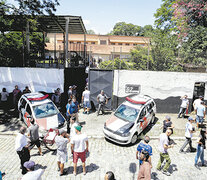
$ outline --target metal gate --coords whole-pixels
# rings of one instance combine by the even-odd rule
[[[92,103],[97,109],[98,104],[97,101],[97,97],[101,90],[104,90],[104,92],[109,99],[108,104],[107,102],[106,108],[111,110],[112,109],[112,105],[113,87],[113,78],[114,74],[113,70],[106,70],[94,69],[90,69],[89,72],[89,80],[90,98]]]

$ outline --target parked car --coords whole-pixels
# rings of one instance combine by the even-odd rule
[[[28,118],[26,117],[31,116],[35,119],[35,123],[39,124],[40,129],[46,130],[58,128],[60,128],[64,126],[65,120],[64,116],[60,113],[58,109],[53,102],[49,99],[47,94],[45,95],[41,93],[28,93],[23,95],[22,95],[18,102],[19,118],[25,122],[25,123],[28,127],[30,126],[30,122]]]
[[[117,108],[115,112],[111,117],[111,118],[106,121],[104,125],[103,131],[106,138],[119,144],[128,144],[132,143],[133,144],[137,141],[138,137],[138,135],[151,123],[149,122],[154,123],[155,119],[156,107],[156,105],[153,99],[148,96],[144,96],[138,95],[131,98],[127,97],[125,101]]]

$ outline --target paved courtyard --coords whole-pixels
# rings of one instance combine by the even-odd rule
[[[120,146],[105,140],[102,133],[103,123],[111,114],[97,117],[95,113],[88,115],[84,115],[80,112],[80,118],[83,123],[83,130],[90,137],[89,142],[89,148],[90,154],[87,160],[87,173],[84,177],[82,173],[81,162],[78,163],[78,174],[76,177],[71,173],[73,172],[72,159],[69,159],[65,166],[67,170],[67,176],[60,177],[57,171],[56,155],[43,147],[44,157],[37,156],[38,149],[34,148],[31,152],[31,159],[37,163],[37,168],[44,168],[45,172],[42,177],[43,180],[63,179],[86,180],[100,180],[104,178],[105,172],[110,170],[114,172],[117,180],[130,180],[137,179],[138,167],[138,162],[135,155],[137,145],[131,146]],[[194,163],[195,153],[179,154],[179,149],[183,143],[184,139],[180,138],[182,136],[186,119],[175,119],[176,115],[171,115],[175,125],[179,132],[173,136],[175,140],[176,144],[174,148],[169,150],[172,162],[170,169],[172,175],[169,177],[164,175],[155,168],[159,159],[158,144],[157,136],[160,134],[162,121],[165,115],[166,114],[157,114],[158,120],[156,124],[148,131],[145,132],[153,138],[150,143],[153,149],[153,154],[152,161],[153,165],[152,172],[152,179],[158,179],[162,180],[166,179],[181,180],[192,180],[196,178],[200,180],[207,180],[207,167],[202,167],[200,171],[194,167]],[[22,175],[21,175],[19,158],[14,149],[15,139],[15,135],[22,124],[18,119],[13,118],[6,123],[0,125],[0,170],[6,173],[5,180],[21,179]],[[193,144],[195,148],[196,144],[194,139]],[[177,124],[179,120],[180,125]]]

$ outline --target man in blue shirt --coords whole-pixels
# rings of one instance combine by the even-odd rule
[[[66,110],[67,124],[67,133],[70,134],[70,119],[72,115],[72,104],[71,106],[72,100],[70,99],[68,99],[68,104],[66,106]]]
[[[79,104],[77,100],[76,102],[76,98],[77,97],[73,96],[71,105],[72,107],[72,116],[75,116],[76,117],[76,121],[79,122],[78,115],[79,108]]]
[[[144,150],[148,152],[149,154],[149,158],[148,160],[151,166],[152,169],[151,157],[152,155],[152,147],[148,144],[150,140],[150,137],[149,136],[145,136],[144,138],[144,142],[139,143],[137,148],[136,157],[138,160],[139,158],[139,157],[142,151]],[[139,160],[139,165],[141,165],[143,163],[142,160]]]

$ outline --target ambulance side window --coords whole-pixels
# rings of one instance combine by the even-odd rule
[[[140,114],[140,118],[138,119],[142,119],[146,114],[146,108],[143,108]]]

